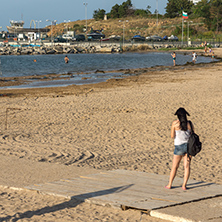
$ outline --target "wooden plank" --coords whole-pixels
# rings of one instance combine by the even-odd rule
[[[153,209],[158,209],[160,208],[197,200],[222,194],[222,186],[220,185],[192,180],[190,180],[188,185],[191,189],[184,191],[180,188],[183,181],[183,178],[176,178],[174,183],[176,188],[168,190],[163,187],[168,181],[168,176],[164,175],[151,174],[137,171],[116,170],[114,171],[109,171],[97,174],[94,174],[71,179],[62,179],[62,180],[44,184],[38,184],[26,187],[27,189],[36,190],[53,195],[63,196],[67,198],[72,198],[88,202],[102,205],[106,205],[108,204],[115,207],[125,206],[125,208],[132,208],[141,209],[149,211]]]
[[[194,197],[190,197],[192,193],[186,194],[184,197],[183,193],[185,192],[177,192],[177,195],[173,195],[171,194],[175,194],[175,190],[173,193],[173,190],[167,191],[169,190],[164,190],[164,192],[158,192],[158,194],[156,194],[156,190],[151,190],[150,193],[146,191],[150,189],[148,189],[142,190],[140,186],[138,189],[135,189],[136,186],[132,186],[129,191],[127,190],[125,190],[118,194],[119,197],[126,195],[130,198],[135,196],[140,199],[141,198],[152,196],[154,198],[158,198],[163,197],[166,199],[165,195],[166,193],[168,197],[167,198],[172,201],[178,201],[178,199],[182,199],[187,201],[191,198],[195,198]],[[79,184],[79,186],[77,187],[69,184],[63,183],[61,185],[57,186],[60,181],[58,182],[56,182],[55,187],[56,185],[55,190],[63,190],[65,193],[68,186],[68,190],[72,190],[77,188],[78,192],[74,192],[80,194],[85,192],[87,190],[93,192],[97,192],[101,187],[104,191],[105,187],[106,189],[110,188],[111,189],[115,187],[108,187],[103,184],[102,187],[97,184],[93,183],[94,184],[87,183],[86,185],[84,184]],[[51,186],[53,186],[55,184],[51,182]],[[202,191],[202,196],[206,197],[205,196]],[[115,195],[115,191],[111,194]],[[182,198],[180,197],[180,193],[182,194]],[[171,192],[170,195],[170,199],[169,196],[169,192]],[[207,191],[207,195],[208,197],[208,193]],[[46,185],[45,189],[47,187]],[[40,190],[39,187],[38,190]],[[108,192],[107,195],[109,194]],[[96,186],[96,190],[95,188]]]
[[[112,187],[108,184],[103,185],[99,184],[98,185],[93,181],[92,180],[93,184],[88,182],[87,184],[83,186],[83,184],[79,184],[77,187],[66,183],[62,181],[58,181],[54,183],[51,184],[58,185],[58,190],[63,190],[68,188],[69,189],[73,189],[74,187],[79,191],[84,192],[87,190],[93,192],[97,191],[101,189],[113,189],[116,187]],[[120,198],[123,198],[123,200],[125,195],[128,198],[132,198],[136,197],[139,198],[144,199],[144,197],[154,196],[153,191],[151,193],[147,193],[147,188],[146,190],[141,192],[141,190],[139,186],[138,187],[136,190],[135,187],[131,187],[125,190],[120,193],[118,191],[117,195],[120,196],[124,196]],[[160,197],[159,196],[158,194],[156,198]],[[116,192],[111,193],[114,195],[115,193]],[[104,186],[107,185],[109,186]]]
[[[170,198],[171,201],[177,201],[180,196],[180,193],[184,194],[184,192],[180,189],[178,189],[176,194],[175,191],[177,190],[176,189],[169,190],[165,190],[163,189],[156,193],[157,189],[153,190],[152,188],[149,192],[149,188],[151,188],[147,186],[144,190],[142,189],[141,184],[138,188],[137,190],[136,187],[136,186],[131,187],[129,192],[128,193],[124,193],[128,191],[127,190],[122,192],[122,193],[118,195],[125,195],[133,196],[137,195],[139,199],[139,197],[140,197],[144,198],[145,196],[150,194],[151,195],[154,197],[159,198],[167,193],[168,196],[169,194],[169,192],[174,192],[174,193],[171,193]],[[86,185],[85,183],[84,186],[82,184],[78,185],[82,188],[84,187],[85,188],[81,190],[84,191],[86,190],[84,189],[89,189],[89,186],[95,187],[98,189],[102,187],[103,188],[113,188],[110,186],[105,186],[108,184],[104,183],[96,184],[96,182],[94,181],[88,181]],[[187,194],[184,196],[183,194],[181,199],[183,199],[187,197],[189,197],[187,200],[189,200],[190,197],[191,196]],[[207,192],[207,197],[208,195],[208,190]],[[158,193],[158,195],[154,195],[157,193]],[[96,191],[95,188],[94,191]],[[173,195],[173,194],[175,194],[177,195]],[[90,190],[92,191],[91,188]],[[109,183],[108,185],[110,185]],[[191,198],[193,198],[192,196]],[[139,194],[140,193],[142,194]]]
[[[146,178],[144,174],[143,173],[142,177],[138,177],[138,175],[133,175],[131,172],[130,176],[125,174],[120,174],[114,173],[116,174],[108,174],[92,175],[85,177],[85,176],[80,178],[87,179],[97,180],[99,181],[106,180],[104,181],[110,180],[110,183],[114,182],[112,181],[126,183],[141,183],[141,186],[148,186],[152,185],[155,187],[164,187],[168,182],[168,176],[165,178],[159,177],[158,182],[158,184],[156,180],[146,176]],[[181,178],[176,178],[174,183],[176,187],[178,184],[182,185],[183,181],[183,179]],[[193,183],[197,181],[191,180],[190,179],[190,183]],[[157,178],[158,175],[154,177]]]

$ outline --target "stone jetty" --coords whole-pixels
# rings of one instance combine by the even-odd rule
[[[14,46],[7,44],[8,45],[4,45],[0,46],[0,55],[33,55],[54,54],[66,54],[87,53],[110,53],[121,52],[121,47],[117,45],[107,46],[103,46],[97,45],[99,46],[91,45],[53,45],[29,46]]]
[[[179,44],[171,43],[153,44],[155,43],[138,43],[134,44],[130,43],[125,43],[123,48],[122,43],[105,43],[93,42],[89,43],[88,41],[83,43],[75,44],[63,44],[65,43],[57,44],[45,44],[41,43],[40,45],[29,44],[23,45],[25,44],[19,44],[15,45],[11,44],[0,44],[0,55],[32,55],[55,54],[66,54],[87,53],[118,53],[124,51],[144,51],[162,48],[172,48],[179,47]]]

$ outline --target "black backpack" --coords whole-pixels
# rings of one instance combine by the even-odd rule
[[[188,158],[191,154],[191,156],[194,156],[201,151],[202,145],[202,144],[199,139],[199,136],[198,135],[194,133],[192,125],[192,123],[193,122],[189,121],[191,128],[191,134],[188,141],[187,150]]]

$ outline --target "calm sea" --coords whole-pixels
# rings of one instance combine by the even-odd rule
[[[81,80],[84,76],[86,74],[79,74],[82,73],[87,73],[87,77],[90,77],[91,74],[94,79],[96,83],[101,81],[97,78],[98,76],[101,80],[101,74],[95,74],[95,70],[100,70],[107,71],[125,69],[146,68],[155,66],[159,65],[164,66],[172,66],[173,64],[171,53],[123,53],[121,54],[69,54],[69,63],[65,65],[64,59],[65,55],[35,55],[27,56],[29,55],[19,56],[0,56],[0,73],[2,77],[11,77],[43,75],[54,73],[57,74],[73,74],[73,78],[77,76],[76,80]],[[176,64],[182,65],[192,61],[191,54],[187,55],[177,54]],[[201,57],[201,56],[197,58],[197,63],[208,63],[212,61],[210,57]],[[103,75],[102,81],[105,81],[106,79],[116,77],[113,73],[108,78],[108,74]],[[87,80],[83,83],[80,81],[79,84],[83,84],[87,84]],[[121,78],[121,72],[117,74]]]
[[[68,64],[64,64],[64,55],[50,55],[26,56],[28,55],[20,56],[1,56],[1,68],[2,76],[5,77],[28,76],[29,75],[41,75],[53,73],[59,74],[87,72],[94,72],[97,70],[105,70],[103,71],[111,70],[126,69],[143,68],[160,65],[163,66],[168,66],[173,65],[172,57],[170,53],[124,53],[122,54],[72,54],[68,55],[69,59],[70,59]],[[177,54],[176,63],[180,65],[185,64],[192,61],[191,55],[185,55]],[[198,57],[197,63],[207,63],[211,62],[211,58],[205,57]]]

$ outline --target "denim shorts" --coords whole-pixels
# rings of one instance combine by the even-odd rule
[[[185,155],[187,152],[187,143],[186,143],[179,145],[175,145],[174,155]]]

